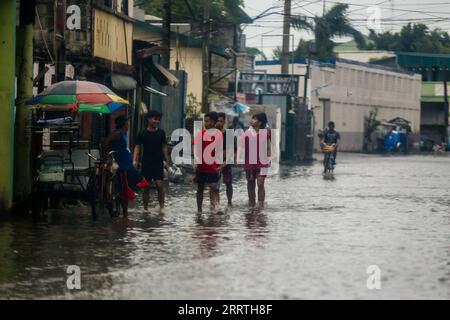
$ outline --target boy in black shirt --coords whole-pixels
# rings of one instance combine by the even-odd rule
[[[223,182],[226,186],[226,193],[229,207],[232,205],[233,192],[232,175],[232,169],[231,164],[227,164],[223,168],[221,174],[221,178],[218,182],[216,188],[216,192],[220,192],[221,183]],[[215,126],[223,135],[224,161],[226,161],[227,150],[226,129],[225,131],[226,114],[222,112],[217,113],[218,119]],[[237,150],[235,142],[233,146],[235,154]]]
[[[168,168],[169,159],[168,150],[165,132],[162,129],[158,128],[162,115],[162,114],[156,111],[150,111],[146,116],[148,127],[140,133],[137,138],[136,145],[134,150],[133,163],[136,167],[139,165],[138,159],[142,148],[143,149],[141,166],[142,174],[150,184],[154,181],[157,189],[160,208],[160,212],[164,213],[165,194],[163,185],[164,173],[164,168]],[[145,188],[143,195],[144,210],[148,212],[149,194],[149,188]]]

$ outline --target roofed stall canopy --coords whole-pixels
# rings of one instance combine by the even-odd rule
[[[407,70],[421,74],[424,82],[434,81],[443,82],[446,76],[445,72],[450,69],[450,54],[440,54],[418,53],[397,53],[397,64],[403,68]]]
[[[444,71],[450,70],[450,54],[411,53],[397,53],[397,63],[403,68],[420,73],[423,75],[421,102],[440,103],[444,103]],[[450,80],[450,75],[447,79]]]
[[[397,63],[401,66],[405,68],[412,69],[412,68],[417,69],[429,68],[450,69],[450,54],[440,54],[418,53],[397,53]]]

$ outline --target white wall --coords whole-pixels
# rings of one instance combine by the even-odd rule
[[[389,57],[394,57],[397,55],[393,52],[387,51],[340,51],[336,53],[339,58],[340,58],[357,61],[362,62],[370,62],[371,59],[379,59]]]
[[[328,121],[335,121],[337,130],[341,133],[342,138],[341,151],[361,151],[363,145],[364,119],[374,107],[378,109],[378,120],[390,120],[396,117],[405,118],[411,122],[413,133],[418,134],[420,130],[420,116],[421,76],[417,74],[413,75],[378,69],[354,64],[337,62],[336,68],[324,68],[317,66],[312,67],[312,87],[331,82],[330,86],[311,94],[311,105],[314,111],[316,131],[325,127]],[[330,100],[329,119],[324,118],[324,100]]]
[[[314,112],[315,143],[318,148],[317,130],[325,128],[327,120],[335,121],[337,130],[342,134],[342,151],[361,151],[363,146],[364,118],[373,108],[378,108],[378,119],[387,121],[399,116],[412,122],[412,129],[415,134],[420,134],[420,121],[421,76],[417,74],[413,75],[387,70],[366,64],[337,62],[335,67],[323,67],[313,64],[311,68],[311,78],[308,84],[310,99],[310,105]],[[269,73],[281,74],[281,65],[256,66],[256,70],[265,70]],[[294,64],[294,74],[305,75],[306,64]],[[329,119],[324,119],[323,100],[330,100]],[[303,96],[304,81],[302,76],[300,83],[299,94]],[[289,71],[293,70],[291,64]],[[315,91],[318,87],[324,87]]]

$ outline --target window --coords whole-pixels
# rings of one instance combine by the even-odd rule
[[[126,15],[129,15],[129,0],[122,0],[122,3],[121,12]]]

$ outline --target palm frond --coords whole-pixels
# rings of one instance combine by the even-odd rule
[[[347,4],[342,4],[342,3],[334,6],[327,12],[326,13],[323,17],[324,20],[333,20],[337,17],[339,17],[346,16],[346,12],[349,7],[349,5]]]
[[[302,15],[292,15],[290,18],[290,23],[295,29],[300,30],[308,30],[313,31],[314,29],[314,25],[307,21],[307,17]]]
[[[358,48],[362,48],[365,46],[366,42],[364,37],[362,33],[349,24],[349,25],[344,26],[340,27],[339,32],[334,33],[334,35],[339,36],[352,36],[355,41],[358,47]]]

